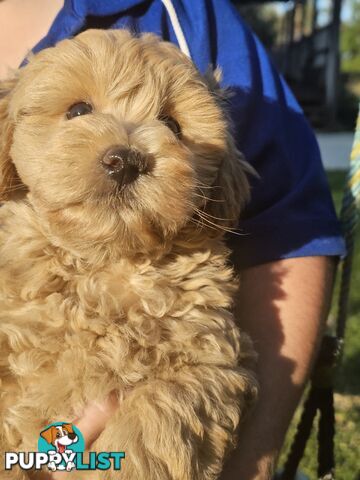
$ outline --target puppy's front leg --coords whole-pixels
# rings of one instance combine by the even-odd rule
[[[224,457],[234,444],[236,427],[247,406],[256,394],[256,384],[248,370],[204,365],[184,367],[173,373],[171,377],[154,380],[137,388],[126,398],[93,447],[96,451],[125,451],[126,457],[122,463],[121,480],[213,480],[217,478],[222,468]],[[110,470],[100,475],[102,479],[116,479],[119,473]]]

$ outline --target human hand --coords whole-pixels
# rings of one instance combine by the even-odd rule
[[[75,419],[72,423],[80,430],[83,435],[85,443],[87,449],[89,449],[93,443],[98,437],[104,429],[107,421],[113,416],[119,405],[119,401],[117,396],[113,391],[103,403],[93,403],[88,405],[84,410],[79,418]],[[58,472],[47,472],[42,475],[42,480],[64,480],[68,478],[69,472],[60,471]]]

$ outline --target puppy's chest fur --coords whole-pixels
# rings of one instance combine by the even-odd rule
[[[173,253],[160,260],[154,261],[144,258],[111,262],[100,267],[90,266],[51,244],[42,231],[35,214],[29,206],[10,202],[0,209],[0,361],[1,377],[9,398],[4,395],[3,402],[13,402],[15,390],[20,410],[35,403],[49,420],[71,418],[87,401],[100,400],[112,390],[117,390],[120,394],[149,378],[163,377],[184,365],[234,362],[239,350],[238,334],[229,311],[236,287],[232,271],[226,264],[226,250],[222,245],[189,253]]]

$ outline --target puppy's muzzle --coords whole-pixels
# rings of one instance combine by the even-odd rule
[[[101,160],[101,164],[108,175],[122,187],[134,182],[140,175],[148,171],[149,163],[147,158],[137,150],[129,148],[117,147],[113,147],[106,151]]]

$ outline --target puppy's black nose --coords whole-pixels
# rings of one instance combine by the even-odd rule
[[[105,153],[101,160],[101,163],[107,174],[121,186],[124,186],[131,183],[137,179],[139,175],[145,171],[146,167],[146,163],[144,157],[139,151],[128,148],[114,147],[105,152]]]
[[[68,435],[68,437],[72,440],[74,440],[76,437],[76,433],[69,432]]]

